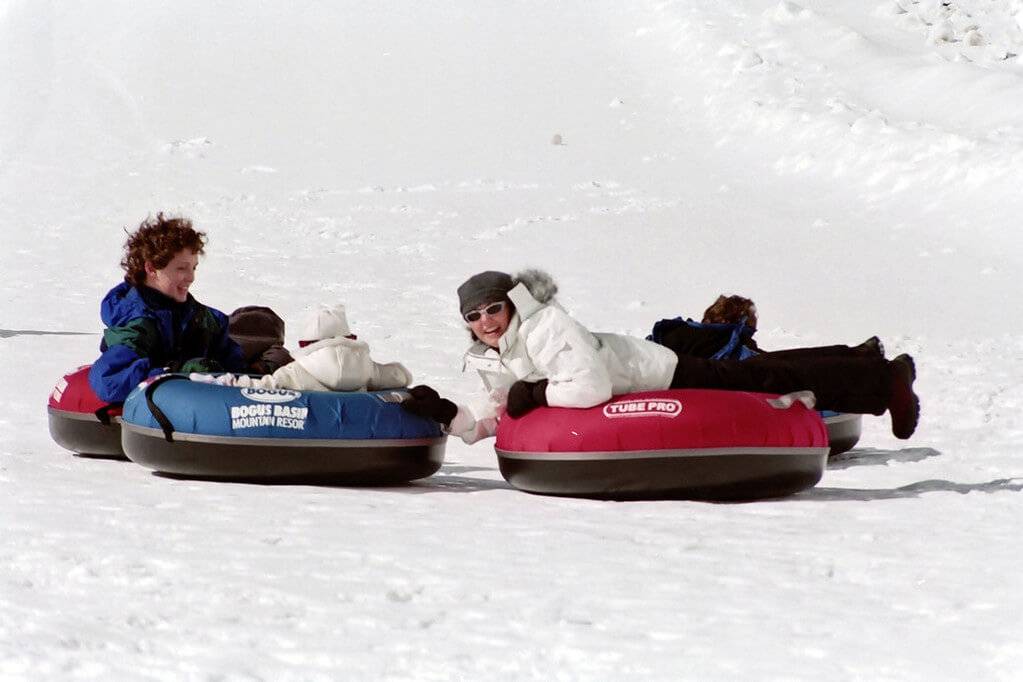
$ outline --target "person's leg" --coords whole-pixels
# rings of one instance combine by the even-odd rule
[[[752,391],[782,394],[800,390],[812,390],[816,396],[818,409],[852,413],[880,415],[892,407],[893,431],[899,438],[906,438],[915,428],[918,411],[918,401],[912,391],[911,358],[907,364],[901,357],[892,363],[876,356],[832,357],[807,358],[798,362],[790,362],[767,356],[756,361],[717,361],[680,355],[671,388],[699,388]]]
[[[680,355],[672,383],[672,388],[712,388],[754,391],[782,394],[800,390],[811,390],[815,393],[819,409],[856,413],[884,414],[891,392],[891,372],[885,360],[856,357],[808,357],[798,362],[785,361],[768,355],[745,361],[709,360]]]
[[[852,347],[845,345],[835,345],[816,347],[797,348],[766,352],[751,358],[747,361],[767,359],[798,361],[809,359],[828,357],[884,357],[884,349],[878,337],[874,336],[860,344]]]

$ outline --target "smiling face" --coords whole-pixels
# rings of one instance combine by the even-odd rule
[[[479,340],[491,348],[498,348],[500,339],[507,329],[511,318],[511,305],[505,300],[499,311],[488,313],[486,309],[494,307],[496,303],[486,303],[474,309],[482,314],[479,319],[466,321],[470,329]],[[475,317],[470,312],[469,317]]]
[[[199,254],[188,249],[182,249],[173,256],[166,266],[158,268],[150,261],[145,262],[145,285],[158,291],[178,302],[185,302],[188,296],[189,288],[194,281],[199,258]]]

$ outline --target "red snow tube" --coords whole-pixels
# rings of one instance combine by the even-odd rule
[[[121,431],[120,424],[121,406],[105,403],[96,396],[88,382],[89,364],[66,375],[57,382],[48,402],[49,428],[51,437],[61,446],[83,456],[126,459],[121,444]]]
[[[733,391],[682,389],[627,394],[588,409],[539,408],[518,419],[503,417],[498,427],[496,448],[502,475],[512,486],[531,493],[616,499],[673,498],[713,500],[743,500],[784,496],[813,486],[822,476],[829,450],[827,430],[818,413],[806,407],[797,397]]]

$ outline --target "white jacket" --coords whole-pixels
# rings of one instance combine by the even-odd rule
[[[412,380],[410,372],[400,363],[381,364],[372,360],[367,343],[342,337],[334,337],[318,341],[292,353],[294,361],[263,377],[237,376],[235,386],[308,391],[350,391],[391,389],[408,386]]]
[[[612,396],[638,391],[669,388],[678,359],[673,351],[656,343],[624,335],[591,332],[565,312],[553,297],[556,287],[548,274],[533,270],[517,275],[518,284],[507,295],[517,308],[496,350],[477,341],[465,354],[465,367],[477,370],[488,392],[487,398],[466,406],[461,405],[447,431],[469,443],[495,434],[499,416],[505,404],[508,390],[516,380],[536,381],[547,379],[546,399],[550,407],[588,408],[609,400]]]

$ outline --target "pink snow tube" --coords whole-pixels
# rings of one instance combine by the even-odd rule
[[[501,418],[496,445],[501,473],[512,486],[531,493],[616,499],[673,498],[713,500],[741,500],[784,496],[814,486],[822,476],[829,450],[827,430],[818,413],[806,407],[796,394],[786,396],[734,391],[683,389],[628,394],[588,409],[539,408],[519,419]]]
[[[48,417],[50,434],[57,444],[82,456],[126,459],[121,444],[120,416],[122,411],[120,404],[109,404],[102,401],[94,392],[88,382],[89,364],[67,374],[58,381],[49,398],[48,405]]]

